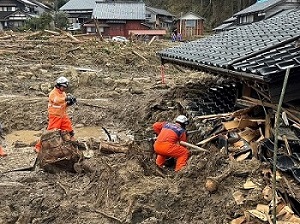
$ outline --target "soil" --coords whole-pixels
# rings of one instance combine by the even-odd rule
[[[96,37],[78,37],[81,41],[77,42],[66,37],[50,35],[46,33],[21,33],[13,33],[10,38],[0,38],[0,109],[0,118],[5,135],[3,142],[7,156],[0,158],[0,209],[0,223],[125,223],[141,223],[145,224],[164,223],[198,223],[227,223],[240,216],[248,209],[254,209],[258,203],[267,204],[261,192],[268,183],[263,178],[262,171],[263,165],[256,159],[233,162],[212,144],[205,146],[211,153],[192,153],[186,168],[176,174],[171,168],[161,171],[156,168],[151,141],[143,140],[154,136],[150,126],[156,121],[163,120],[172,121],[174,117],[185,112],[183,105],[189,94],[196,94],[225,79],[219,77],[170,65],[165,67],[165,83],[162,83],[160,61],[156,55],[157,50],[173,47],[174,43],[158,39],[150,44],[144,42],[120,43],[101,41]],[[98,143],[108,138],[101,127],[105,127],[110,133],[118,136],[121,142],[136,139],[128,153],[104,154],[96,147],[91,147],[92,156],[84,161],[90,168],[89,172],[70,173],[64,172],[54,174],[48,173],[38,168],[34,170],[14,170],[31,166],[35,163],[36,154],[33,147],[47,126],[47,96],[58,76],[65,76],[70,79],[71,86],[68,91],[77,97],[78,103],[70,108],[69,113],[72,119],[78,141]],[[217,191],[211,193],[205,189],[206,177],[221,175],[230,166],[235,166],[235,175],[230,175],[219,183]],[[202,124],[202,133],[191,136],[190,142],[195,144],[203,137],[203,133],[210,130],[209,124],[192,123],[187,129],[192,130]],[[241,187],[249,178],[259,187],[247,190]],[[244,197],[243,203],[238,204],[232,195],[239,191]],[[259,219],[254,219],[254,223],[262,223]],[[0,37],[8,37],[4,32]]]

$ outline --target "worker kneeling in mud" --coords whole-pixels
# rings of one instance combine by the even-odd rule
[[[67,113],[67,107],[72,105],[76,103],[76,98],[70,94],[66,94],[66,92],[65,92],[69,85],[69,80],[66,78],[62,76],[57,79],[55,85],[54,89],[50,92],[49,96],[48,109],[48,125],[47,130],[51,130],[58,129],[60,130],[69,132],[70,136],[71,136],[71,140],[75,140],[74,135],[73,126],[72,128],[72,123]],[[41,141],[38,141],[35,147],[36,152],[39,152],[41,148]]]
[[[154,132],[158,135],[156,140],[154,144],[154,150],[157,154],[156,163],[159,167],[163,167],[165,163],[167,158],[171,157],[176,159],[175,171],[181,170],[186,164],[189,156],[189,152],[187,148],[178,144],[182,141],[186,142],[187,140],[186,126],[189,122],[187,117],[183,115],[179,115],[175,120],[175,123],[161,122],[157,122],[153,124],[153,128]]]

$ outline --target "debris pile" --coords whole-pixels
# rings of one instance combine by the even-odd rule
[[[243,216],[231,222],[234,223],[242,223],[251,220],[249,214],[265,222],[270,221],[272,217],[271,212],[274,208],[272,204],[271,186],[273,174],[271,170],[274,160],[274,143],[275,133],[274,126],[275,120],[276,106],[268,102],[264,102],[248,97],[243,97],[242,99],[238,99],[236,103],[244,108],[229,113],[205,115],[193,117],[195,122],[214,123],[213,129],[196,144],[204,148],[210,143],[214,143],[223,154],[227,155],[229,160],[239,162],[247,160],[259,160],[265,167],[262,173],[264,179],[264,183],[259,183],[260,187],[265,186],[261,192],[264,196],[265,201],[270,204],[258,204],[256,209],[247,211]],[[294,208],[299,216],[299,208],[300,198],[298,197],[300,178],[300,162],[299,158],[300,152],[299,111],[287,108],[283,108],[281,113],[279,129],[277,159],[276,163],[277,171],[276,176],[277,184],[281,186],[276,195],[276,208],[277,220],[281,223],[291,222],[292,223],[299,223],[300,218],[290,209]],[[211,192],[217,191],[218,186],[223,179],[233,174],[234,171],[230,168],[217,177],[207,177],[205,187]],[[237,204],[243,203],[245,199],[245,195],[240,192],[235,192],[234,195]],[[244,185],[244,189],[253,189],[259,186],[248,179]]]

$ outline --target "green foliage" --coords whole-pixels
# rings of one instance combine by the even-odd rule
[[[234,14],[239,11],[255,3],[257,0],[184,0],[186,1],[178,0],[144,0],[145,4],[149,6],[160,8],[164,9],[172,13],[176,16],[179,17],[184,14],[189,12],[193,12],[202,17],[205,18],[205,24],[207,27],[209,29],[216,26],[220,24],[225,20],[229,18]]]
[[[67,0],[54,0],[54,7],[55,11],[58,11],[60,7],[61,7],[69,1]]]
[[[54,22],[56,27],[62,29],[63,29],[67,28],[68,24],[68,18],[66,13],[64,12],[56,12],[54,16]]]
[[[29,29],[34,31],[39,30],[43,30],[49,28],[50,24],[53,20],[52,15],[48,13],[44,13],[39,17],[34,17],[26,21],[24,28],[25,30],[29,30]]]

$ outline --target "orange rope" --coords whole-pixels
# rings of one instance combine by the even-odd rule
[[[161,72],[160,70],[161,74],[161,80],[162,84],[165,84],[165,76],[164,65],[161,65]]]

